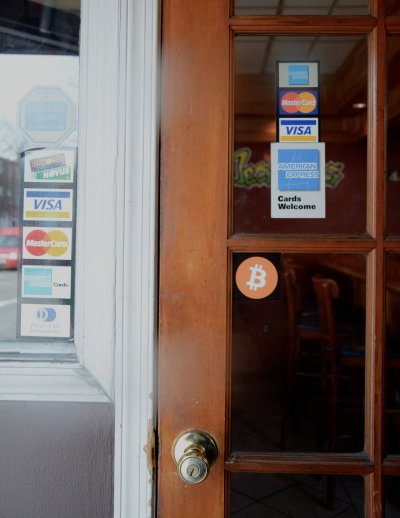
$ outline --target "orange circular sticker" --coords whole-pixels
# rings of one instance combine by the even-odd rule
[[[236,272],[236,284],[241,293],[247,297],[253,299],[259,299],[264,298],[271,294],[276,288],[278,281],[278,272],[272,262],[262,257],[254,256],[243,261],[239,266]]]

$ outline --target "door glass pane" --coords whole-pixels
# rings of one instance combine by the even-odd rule
[[[343,254],[245,254],[234,254],[232,334],[232,424],[231,445],[232,451],[306,451],[310,452],[323,451],[357,452],[362,450],[364,441],[364,414],[365,288],[366,262],[364,255]],[[277,285],[271,293],[262,292],[273,283],[274,270]],[[330,312],[321,309],[324,303],[329,304]]]
[[[273,0],[235,0],[235,14],[238,15],[364,15],[369,14],[368,0]]]
[[[396,15],[400,14],[400,6],[398,0],[388,0],[388,14],[391,15]]]
[[[385,480],[385,518],[397,518],[400,514],[400,477],[386,477]]]
[[[400,254],[391,253],[386,255],[386,289],[385,293],[386,299],[386,342],[385,365],[385,422],[386,452],[390,454],[400,454],[400,327],[399,323],[400,305]]]
[[[80,0],[67,0],[63,2],[29,1],[22,3],[2,2],[0,9],[0,73],[1,77],[0,114],[0,340],[7,341],[16,338],[17,318],[17,268],[21,266],[19,243],[22,238],[20,197],[23,171],[21,153],[34,148],[51,148],[68,147],[77,148],[77,111],[79,67]],[[36,200],[37,208],[44,207],[43,202]],[[36,269],[35,274],[36,282],[41,278]],[[43,197],[47,199],[50,195],[47,190]],[[55,206],[57,202],[53,199],[51,203]],[[52,273],[62,271],[53,269]],[[53,158],[58,154],[53,151]],[[36,283],[36,293],[39,289]],[[54,222],[47,225],[54,226]]]
[[[233,224],[233,233],[297,233],[364,234],[366,230],[367,140],[367,39],[363,36],[253,36],[238,36],[235,41],[234,136]],[[321,177],[318,185],[296,186],[287,195],[287,186],[278,183],[273,199],[280,211],[279,216],[271,217],[271,179],[274,174],[280,183],[277,170],[271,167],[271,144],[278,141],[276,128],[278,105],[276,78],[277,62],[319,62],[318,88],[309,92],[318,97],[319,117],[308,117],[302,113],[281,115],[281,123],[286,124],[285,131],[290,132],[289,139],[300,139],[299,134],[311,132],[318,121],[320,136],[313,137],[325,144],[325,163],[318,164]],[[320,203],[326,214],[308,214],[306,198],[314,191],[326,200]],[[304,88],[279,89],[279,94],[296,95],[295,103],[304,93]],[[303,141],[291,141],[287,144],[299,145],[304,150],[311,146]]]
[[[237,518],[277,518],[282,517],[301,518],[342,516],[348,518],[358,518],[364,515],[364,483],[362,477],[349,476],[303,475],[289,475],[283,474],[275,475],[234,473],[231,476],[231,487],[230,516]]]
[[[400,73],[398,65],[400,57],[400,36],[388,37],[388,56],[387,111],[387,169],[388,173],[386,187],[386,230],[388,234],[395,235],[400,235],[400,217],[398,200],[400,196],[400,108]]]

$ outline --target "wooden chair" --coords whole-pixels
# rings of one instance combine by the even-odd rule
[[[356,381],[364,371],[365,359],[365,345],[363,339],[359,341],[355,331],[351,334],[343,333],[337,322],[334,309],[334,302],[339,296],[339,287],[335,280],[315,275],[312,280],[317,301],[321,329],[320,333],[321,355],[321,387],[322,401],[329,401],[330,435],[330,449],[335,451],[337,439],[337,427],[339,392],[339,378],[344,366],[347,367],[352,383],[352,393],[356,385]]]
[[[335,280],[319,276],[313,276],[312,281],[317,301],[320,324],[321,380],[321,418],[323,423],[323,410],[325,406],[329,409],[330,430],[329,439],[329,446],[332,451],[336,450],[339,395],[339,381],[342,367],[346,367],[350,370],[351,390],[349,401],[352,407],[357,385],[356,381],[364,371],[365,359],[365,346],[363,342],[357,343],[356,330],[345,329],[342,325],[338,324],[333,302],[339,298],[339,288]],[[336,482],[336,476],[327,476],[327,506],[329,510],[334,508]],[[328,405],[324,404],[329,400]]]
[[[299,377],[319,377],[319,359],[320,325],[316,307],[309,303],[304,305],[305,272],[304,268],[291,260],[286,260],[283,264],[283,281],[287,307],[288,339],[288,358],[287,365],[286,390],[281,437],[281,450],[287,446],[291,426],[294,407],[293,395],[295,394]]]
[[[365,364],[365,344],[362,336],[352,340],[344,339],[338,330],[332,303],[339,297],[339,288],[335,280],[317,276],[312,279],[318,305],[321,327],[321,355],[322,363],[321,368],[322,374],[321,378],[322,394],[329,397],[330,421],[330,446],[333,451],[336,447],[338,434],[337,428],[339,396],[339,383],[341,379],[342,368],[346,368],[350,373],[352,392],[349,402],[355,393],[357,384],[355,380],[363,379]],[[400,369],[400,349],[389,345],[386,346],[384,363],[386,380],[385,387],[385,414],[389,416],[399,411],[399,406],[396,410],[391,405],[393,401],[393,388],[390,381],[393,376],[397,377],[395,371]],[[335,489],[335,477],[328,477],[330,495],[327,500],[332,502]],[[363,403],[363,393],[361,399]]]
[[[286,384],[285,383],[286,395],[284,405],[283,419],[280,445],[282,450],[287,446],[295,407],[294,402],[300,379],[321,379],[321,338],[322,340],[320,319],[316,299],[311,300],[307,295],[307,275],[303,266],[296,263],[293,259],[289,258],[283,262],[283,281],[287,307],[288,339],[288,354]],[[341,337],[353,335],[355,331],[352,326],[339,322],[337,331]],[[321,435],[322,421],[319,425]],[[321,436],[317,442],[321,443]]]

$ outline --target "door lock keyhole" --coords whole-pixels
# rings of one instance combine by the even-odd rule
[[[217,457],[218,452],[216,444],[213,438],[204,432],[194,431],[186,433],[179,437],[175,445],[174,452],[174,458],[177,464],[179,474],[182,480],[189,484],[196,484],[204,481],[207,477],[211,467],[214,463]]]

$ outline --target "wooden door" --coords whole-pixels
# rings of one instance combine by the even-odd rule
[[[286,16],[283,1],[270,16],[258,14],[257,10],[236,9],[228,0],[165,0],[163,4],[162,45],[160,211],[160,282],[158,515],[164,518],[242,516],[247,507],[250,516],[306,516],[295,496],[299,480],[306,481],[300,490],[311,497],[303,506],[319,506],[321,516],[342,512],[349,516],[379,517],[400,515],[400,506],[393,497],[400,472],[400,459],[396,441],[399,391],[397,383],[397,344],[400,340],[397,318],[400,288],[399,264],[400,238],[396,172],[399,99],[398,80],[400,13],[396,2],[371,1],[361,13],[335,14],[336,1],[323,16],[299,11]],[[322,219],[273,219],[270,215],[270,143],[276,141],[275,78],[271,73],[271,61],[318,60],[321,68],[321,141],[326,142],[326,216]],[[341,363],[338,372],[339,395],[333,398],[334,367],[325,363],[325,377],[320,367],[327,350],[320,335],[314,344],[296,335],[297,361],[309,356],[317,359],[317,371],[304,373],[293,359],[292,337],[288,315],[288,289],[285,275],[293,263],[305,276],[307,298],[316,320],[319,312],[313,307],[311,277],[316,274],[334,279],[340,290],[337,326],[343,313],[347,324],[357,328],[357,339],[362,338],[360,363]],[[183,432],[196,429],[213,435],[220,453],[205,482],[189,485],[180,479],[173,455],[174,443]],[[266,258],[275,265],[280,280],[273,296],[262,301],[249,300],[237,293],[235,274],[243,259],[253,256]],[[256,57],[261,48],[260,73],[254,74],[251,69]],[[293,498],[281,496],[287,508],[275,495],[291,488]],[[358,503],[342,493],[357,495]]]

